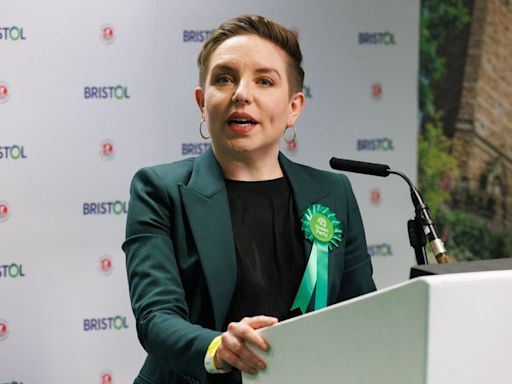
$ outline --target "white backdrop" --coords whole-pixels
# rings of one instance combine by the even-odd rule
[[[241,13],[260,13],[271,17],[298,32],[305,60],[307,107],[297,126],[298,144],[294,151],[283,145],[283,152],[293,160],[326,169],[331,156],[386,163],[416,179],[417,92],[419,7],[418,0],[268,1],[230,0],[188,3],[158,0],[65,1],[3,0],[0,6],[0,383],[131,383],[145,355],[138,343],[129,302],[123,252],[119,249],[123,240],[130,179],[139,167],[176,160],[202,152],[209,145],[198,136],[200,115],[192,95],[197,82],[196,57],[204,37],[222,21]],[[400,179],[350,175],[361,208],[378,287],[406,280],[415,255],[408,244],[405,221],[414,215],[406,186]],[[106,98],[88,98],[93,92]]]

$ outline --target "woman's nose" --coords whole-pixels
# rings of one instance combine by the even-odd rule
[[[235,103],[248,103],[252,102],[252,92],[250,88],[250,84],[248,82],[241,80],[238,84],[232,97],[232,101]]]

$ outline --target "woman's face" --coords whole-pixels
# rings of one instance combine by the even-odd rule
[[[304,96],[301,91],[290,96],[287,68],[286,53],[272,43],[255,35],[241,35],[230,38],[219,45],[209,58],[209,67],[204,88],[198,87],[195,92],[196,100],[204,115],[212,140],[215,153],[219,156],[235,160],[248,155],[254,159],[264,159],[268,156],[277,159],[280,139],[286,127],[294,124],[303,109]]]

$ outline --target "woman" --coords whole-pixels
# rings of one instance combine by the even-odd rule
[[[289,30],[262,16],[240,16],[224,23],[209,37],[198,58],[201,85],[195,89],[195,97],[202,115],[200,130],[205,137],[206,126],[212,141],[212,149],[199,157],[139,170],[132,183],[126,242],[122,245],[126,255],[131,299],[140,342],[149,354],[135,383],[240,383],[240,370],[252,374],[265,367],[265,362],[245,346],[249,342],[264,351],[270,347],[255,329],[275,324],[280,320],[375,290],[360,214],[348,180],[343,176],[317,170],[291,162],[279,153],[279,144],[285,130],[293,128],[304,107],[302,56],[297,40]],[[318,275],[308,286],[306,269],[316,259],[325,276]]]

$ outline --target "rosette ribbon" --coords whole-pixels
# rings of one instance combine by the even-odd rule
[[[328,252],[333,249],[339,246],[343,236],[339,221],[334,213],[329,208],[319,204],[312,204],[305,212],[301,220],[302,226],[306,239],[312,242],[312,247],[308,262],[294,301],[292,305],[291,310],[298,308],[305,314],[315,291],[314,310],[323,308],[327,306],[328,286]]]

